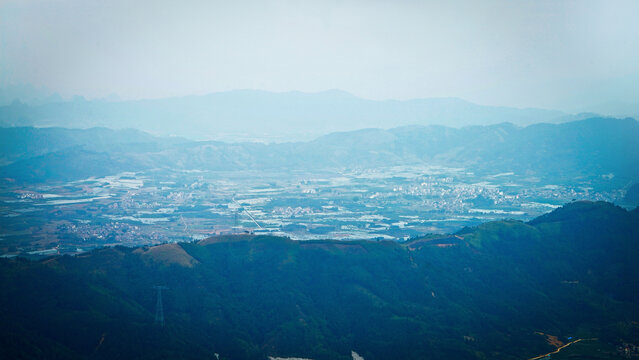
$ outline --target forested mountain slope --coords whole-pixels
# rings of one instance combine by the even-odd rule
[[[367,359],[397,358],[408,359],[526,359],[555,349],[536,331],[562,338],[597,338],[604,344],[639,341],[639,282],[639,215],[607,203],[574,202],[527,223],[506,220],[489,223],[451,235],[420,238],[405,243],[360,241],[293,241],[283,238],[247,235],[216,237],[196,242],[136,248],[103,248],[76,257],[62,256],[36,262],[17,259],[0,261],[0,330],[4,358],[212,358],[216,352],[224,359],[264,359],[268,356],[291,356],[318,359],[348,359],[353,350]],[[169,287],[163,293],[166,326],[154,324],[156,301],[155,284]]]

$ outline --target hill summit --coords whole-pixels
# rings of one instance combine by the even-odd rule
[[[98,249],[76,257],[60,256],[36,262],[1,259],[0,340],[5,356],[12,358],[132,358],[204,358],[218,352],[221,359],[264,359],[268,356],[325,359],[349,359],[353,351],[367,359],[395,358],[522,359],[553,351],[560,340],[595,337],[612,357],[616,342],[639,342],[639,330],[634,322],[639,318],[639,274],[635,263],[639,255],[639,214],[603,202],[574,202],[527,223],[512,221],[490,222],[454,235],[424,237],[404,243],[381,241],[294,241],[284,238],[251,235],[219,237],[196,242],[137,248],[118,247]],[[155,324],[156,300],[155,284],[169,287],[163,293],[164,327]],[[553,343],[535,333],[552,334]]]

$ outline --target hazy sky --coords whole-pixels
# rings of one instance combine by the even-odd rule
[[[125,99],[195,94],[246,88],[279,91],[299,90],[311,92],[339,88],[362,97],[375,99],[455,96],[484,104],[547,107],[574,110],[592,103],[636,101],[639,88],[639,1],[476,1],[241,1],[0,0],[0,86],[15,83],[28,83],[48,88],[65,96],[78,94],[90,97],[102,97],[114,93]]]

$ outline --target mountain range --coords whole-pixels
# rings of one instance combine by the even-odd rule
[[[137,130],[37,128],[0,128],[1,156],[0,178],[26,182],[44,182],[54,180],[70,180],[109,175],[125,171],[138,171],[157,168],[214,170],[271,169],[312,170],[330,168],[345,169],[414,164],[434,165],[465,168],[478,173],[493,174],[512,172],[517,175],[556,181],[569,181],[592,177],[619,187],[627,187],[639,180],[639,141],[639,122],[633,119],[590,118],[559,124],[536,124],[522,127],[507,123],[485,126],[472,126],[457,128],[438,126],[408,126],[389,129],[367,129],[329,134],[310,141],[266,144],[260,143],[228,143],[216,141],[194,141],[173,137],[167,138],[155,137]]]
[[[559,111],[530,108],[525,109],[477,105],[457,98],[437,98],[406,100],[387,100],[381,101],[362,99],[343,91],[335,90],[316,93],[289,92],[281,93],[253,90],[239,90],[205,95],[158,99],[121,101],[89,100],[79,97],[72,100],[29,105],[18,101],[0,107],[0,126],[54,126],[78,128],[100,127],[117,128],[135,128],[161,136],[176,135],[201,140],[219,140],[235,142],[253,139],[273,141],[310,138],[336,131],[349,131],[364,128],[390,128],[408,125],[443,125],[453,127],[496,124],[506,122],[522,126],[542,122],[556,123],[583,118],[588,115],[571,115]]]
[[[509,220],[488,223],[450,235],[433,235],[401,243],[381,241],[292,241],[286,238],[246,235],[213,237],[201,241],[134,248],[108,247],[75,256],[55,256],[44,260],[0,259],[0,343],[3,358],[131,358],[144,359],[179,358],[264,359],[268,356],[322,359],[351,359],[351,350],[367,359],[527,359],[553,351],[562,344],[579,339],[585,340],[552,357],[560,359],[565,352],[577,358],[616,359],[615,344],[639,342],[639,267],[639,210],[628,211],[605,202],[573,202],[527,223]],[[164,326],[158,323],[156,285],[166,286],[163,295]]]

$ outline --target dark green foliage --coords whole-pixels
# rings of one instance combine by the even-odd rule
[[[358,241],[354,242],[322,241],[295,242],[284,238],[261,236],[227,236],[165,248],[194,258],[192,267],[141,256],[145,249],[105,248],[77,257],[57,257],[44,261],[0,260],[0,318],[1,344],[6,358],[212,358],[215,351],[227,359],[264,359],[268,356],[293,356],[320,359],[349,359],[351,349],[368,359],[523,359],[554,350],[537,331],[560,336],[599,337],[603,343],[639,340],[633,321],[639,319],[637,272],[639,215],[605,203],[576,202],[527,223],[512,221],[493,222],[459,232],[460,237],[414,239],[407,243]],[[164,295],[165,328],[154,326],[155,294],[152,285],[167,285]]]
[[[633,206],[639,206],[639,183],[636,183],[629,187],[623,200],[625,204]]]

